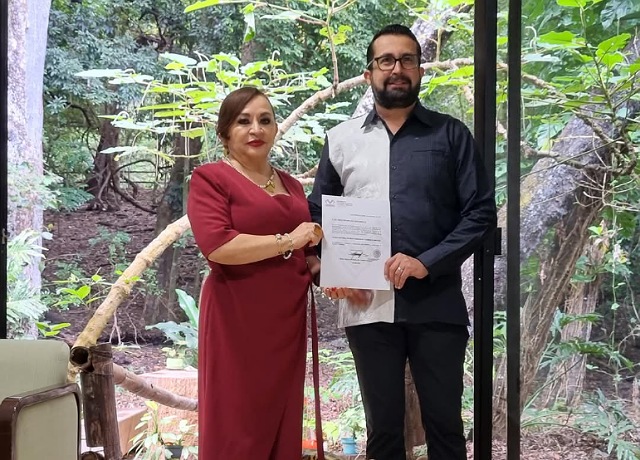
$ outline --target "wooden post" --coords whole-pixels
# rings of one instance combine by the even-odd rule
[[[83,368],[81,374],[81,382],[83,398],[85,435],[87,446],[92,447],[103,446],[105,460],[121,460],[123,456],[120,450],[118,427],[115,398],[115,388],[113,376],[112,351],[111,344],[105,343],[94,346],[89,349],[88,365]]]

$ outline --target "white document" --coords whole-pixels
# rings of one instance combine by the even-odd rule
[[[322,242],[322,253],[320,283],[321,287],[342,287],[381,290],[390,290],[391,286],[384,276],[384,265],[391,253],[390,234],[390,206],[388,200],[367,199],[322,195],[322,224],[324,235]]]

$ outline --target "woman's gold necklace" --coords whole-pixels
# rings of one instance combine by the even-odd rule
[[[271,170],[271,174],[270,176],[264,185],[258,184],[245,173],[238,168],[227,158],[223,159],[232,167],[237,171],[250,180],[256,185],[267,192],[267,193],[271,194],[275,193],[276,189],[275,182],[275,169],[270,165]]]

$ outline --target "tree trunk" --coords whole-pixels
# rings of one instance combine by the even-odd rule
[[[601,202],[594,200],[590,202],[582,202],[575,207],[566,219],[557,226],[555,240],[549,255],[543,259],[540,269],[540,283],[536,291],[529,295],[522,310],[521,333],[521,393],[520,404],[522,408],[535,387],[539,362],[548,340],[550,327],[558,306],[562,304],[565,298],[566,289],[574,272],[576,262],[583,251],[589,237],[588,228],[597,217],[602,209]],[[506,358],[500,361],[494,384],[494,424],[496,435],[501,436],[506,428]]]
[[[100,130],[100,137],[94,161],[94,167],[92,175],[88,181],[88,186],[87,191],[95,196],[88,205],[88,209],[92,210],[107,211],[114,211],[120,209],[119,200],[115,192],[115,188],[119,188],[119,175],[117,171],[118,163],[114,154],[106,154],[101,152],[106,149],[118,146],[120,130],[111,124],[111,120],[106,119],[101,121]],[[117,113],[117,108],[109,104],[104,112],[108,115],[113,115]]]
[[[602,198],[588,199],[595,188],[601,192],[608,190],[608,183],[602,176],[601,169],[590,175],[585,171],[588,166],[606,166],[611,164],[611,153],[596,133],[594,127],[612,139],[620,140],[620,130],[607,121],[602,121],[603,116],[593,117],[585,107],[579,116],[573,116],[555,143],[553,149],[554,159],[546,158],[538,161],[533,170],[522,182],[521,253],[521,263],[526,263],[529,257],[537,250],[541,261],[539,289],[528,296],[522,310],[521,335],[521,408],[535,388],[538,365],[549,335],[549,328],[556,309],[563,304],[576,261],[588,242],[588,228],[598,216],[603,206]],[[495,433],[499,436],[504,434],[506,429],[506,363],[504,359],[497,366],[493,404]],[[503,308],[506,286],[506,259],[502,257],[496,260],[496,307]],[[639,103],[627,102],[621,104],[628,112],[629,119],[633,119],[640,111]],[[628,58],[632,61],[637,59],[639,39],[635,37],[628,48],[633,54]],[[548,250],[544,249],[543,240],[555,227],[555,239]],[[498,224],[504,225],[505,210],[501,209]],[[583,165],[579,169],[565,164],[570,161]],[[470,272],[466,280],[473,279]]]
[[[191,170],[191,160],[185,156],[197,155],[200,151],[202,144],[200,139],[188,139],[178,135],[175,140],[174,149],[175,162],[172,166],[169,179],[161,201],[157,209],[157,216],[155,234],[159,235],[168,225],[182,216],[185,210],[185,178]],[[154,324],[160,321],[172,320],[178,322],[183,319],[184,314],[177,304],[175,291],[177,284],[177,261],[181,253],[181,249],[173,245],[165,250],[155,265],[157,272],[157,284],[162,293],[146,296],[144,317],[147,324]]]
[[[8,147],[7,157],[9,173],[8,227],[7,232],[10,238],[27,229],[32,229],[40,233],[43,229],[43,197],[40,191],[43,187],[43,161],[42,142],[43,120],[43,81],[50,0],[43,0],[39,2],[30,2],[26,0],[9,0],[8,37]],[[25,276],[29,281],[31,287],[39,292],[41,286],[40,259],[39,254],[32,257],[24,270]],[[25,325],[32,335],[37,333],[33,325]]]
[[[242,65],[255,61],[255,54],[259,51],[258,47],[258,43],[254,40],[250,40],[242,44],[240,56]]]
[[[586,355],[575,353],[568,357],[552,364],[547,375],[544,394],[541,396],[542,404],[547,407],[553,407],[560,400],[565,407],[572,407],[580,402],[586,371]],[[598,273],[592,282],[575,284],[571,287],[571,293],[565,304],[564,314],[574,316],[583,315],[594,313],[596,308],[602,277]],[[591,333],[592,323],[588,321],[572,321],[563,328],[560,335],[560,342],[568,342],[574,340],[589,341]],[[597,264],[600,263],[593,258],[602,259],[602,251],[592,245],[587,249],[587,256]]]

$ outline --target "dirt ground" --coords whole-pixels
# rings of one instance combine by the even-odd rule
[[[53,282],[74,273],[78,276],[89,277],[97,273],[109,281],[116,280],[114,263],[129,261],[154,238],[155,216],[123,202],[121,211],[110,213],[80,210],[72,213],[48,213],[44,219],[54,239],[47,241],[46,264],[43,276],[47,288],[53,293],[62,286]],[[137,374],[163,369],[165,357],[161,350],[164,336],[158,330],[146,330],[143,315],[146,293],[136,289],[132,296],[119,307],[116,321],[109,324],[101,337],[101,341],[110,341],[114,346],[114,361]],[[608,458],[605,444],[566,428],[555,428],[550,430],[538,431],[528,430],[523,433],[521,458],[525,460],[542,459],[582,460]],[[319,298],[318,318],[320,347],[342,352],[348,348],[344,333],[336,327],[336,307],[325,299]],[[67,309],[50,311],[46,319],[54,323],[69,321],[72,325],[61,332],[60,337],[71,344],[83,329],[99,304],[99,300],[87,306],[73,306]],[[178,287],[190,293],[196,298],[195,285],[197,278],[195,271],[202,263],[192,239],[188,239],[180,263]],[[332,400],[323,404],[323,420],[336,418],[345,402]],[[126,392],[117,391],[118,407],[125,407],[142,404],[138,398]],[[506,445],[496,440],[494,444],[494,459],[506,459]],[[330,377],[330,370],[323,368],[321,382],[326,385]],[[473,459],[473,443],[468,442],[469,458]],[[120,244],[124,232],[130,237],[128,242]],[[107,294],[95,286],[91,294]]]

